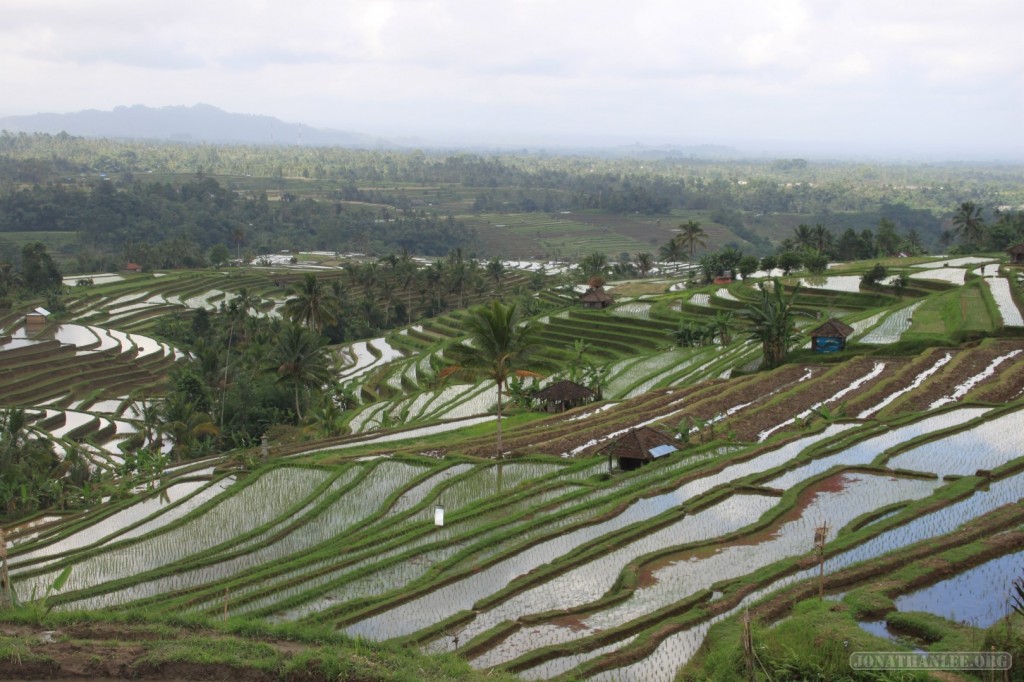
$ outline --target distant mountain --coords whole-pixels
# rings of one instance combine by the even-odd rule
[[[127,139],[151,139],[185,142],[233,143],[267,145],[354,146],[394,146],[387,141],[356,133],[315,128],[302,124],[287,123],[269,116],[230,113],[206,104],[198,104],[192,107],[176,106],[153,108],[141,105],[115,107],[113,111],[88,110],[64,114],[48,113],[0,118],[0,129],[15,132],[58,134],[63,131],[76,136]]]

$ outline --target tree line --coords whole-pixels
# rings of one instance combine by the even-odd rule
[[[280,201],[270,201],[265,193],[241,197],[210,177],[198,177],[179,186],[137,181],[119,186],[103,180],[87,188],[67,187],[61,184],[35,185],[29,188],[0,190],[0,233],[67,231],[78,233],[80,243],[89,251],[102,250],[125,253],[132,260],[153,268],[194,267],[206,264],[207,251],[217,244],[258,254],[296,248],[316,250],[379,252],[404,249],[423,255],[443,255],[453,248],[470,248],[475,242],[475,233],[451,217],[419,210],[381,210],[286,196]]]

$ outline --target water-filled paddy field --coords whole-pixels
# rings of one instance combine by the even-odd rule
[[[635,472],[608,476],[604,457],[580,461],[555,457],[496,462],[407,457],[340,460],[329,466],[282,462],[225,476],[206,469],[116,504],[90,522],[47,531],[11,549],[12,580],[19,593],[44,590],[67,565],[73,566],[66,588],[54,600],[58,609],[117,607],[146,603],[215,614],[227,603],[230,612],[275,620],[328,623],[351,635],[380,640],[408,637],[428,651],[460,650],[476,667],[511,666],[533,680],[573,671],[599,679],[670,680],[701,645],[710,625],[740,608],[737,604],[714,616],[700,617],[694,609],[721,599],[726,588],[755,574],[768,576],[741,604],[813,575],[813,570],[780,568],[809,554],[815,527],[829,525],[829,542],[839,542],[855,528],[864,538],[827,554],[824,566],[829,573],[955,530],[959,525],[1021,498],[1024,490],[1018,452],[1000,435],[1019,430],[1022,410],[966,405],[890,425],[843,420],[780,440],[675,454]],[[640,660],[602,672],[602,662],[637,645],[637,634],[666,622],[675,623]],[[982,481],[948,504],[923,507],[951,485],[965,486],[979,469],[997,472],[989,484]],[[986,579],[967,574],[949,589],[968,596]],[[434,508],[446,509],[446,525],[434,526]],[[981,618],[965,608],[963,618]]]

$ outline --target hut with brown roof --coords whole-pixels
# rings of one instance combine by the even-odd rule
[[[613,466],[612,462],[613,458],[617,459],[619,468],[624,471],[631,471],[680,449],[677,441],[671,436],[651,427],[646,426],[632,429],[618,438],[599,452],[603,454],[607,454],[609,458],[609,473]]]
[[[828,353],[841,351],[845,349],[847,338],[853,333],[854,329],[836,318],[831,318],[810,333],[812,340],[812,349],[819,353]]]
[[[592,286],[582,295],[580,300],[585,308],[602,309],[611,305],[613,301],[611,295],[604,291],[603,286]]]
[[[1020,265],[1024,264],[1024,242],[1011,247],[1007,250],[1008,256],[1009,254],[1010,263]]]
[[[593,391],[575,382],[568,380],[561,380],[550,385],[539,391],[534,395],[534,399],[544,403],[547,412],[561,412],[593,401],[596,397]]]

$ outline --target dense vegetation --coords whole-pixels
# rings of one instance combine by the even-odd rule
[[[458,652],[477,665],[515,673],[551,663],[563,676],[677,674],[678,662],[658,669],[657,651],[700,644],[713,619],[735,612],[754,590],[782,587],[813,563],[806,524],[823,517],[838,526],[820,551],[837,563],[831,589],[885,579],[887,590],[910,590],[937,566],[951,572],[1021,546],[1020,453],[979,443],[1019,424],[1024,386],[1020,270],[997,264],[1005,247],[1024,240],[1018,170],[813,164],[797,160],[725,164],[691,159],[448,154],[127,144],[52,136],[6,136],[0,138],[0,343],[6,345],[0,425],[0,518],[19,536],[12,552],[21,604],[18,631],[0,637],[0,661],[39,661],[30,625],[61,626],[87,639],[90,620],[121,632],[147,621],[153,649],[126,668],[135,674],[187,660],[184,676],[242,667],[250,676],[287,677],[307,660],[324,678],[348,674],[374,679],[474,675],[458,662],[397,656],[391,646],[352,644],[338,629]],[[853,621],[873,613],[856,591],[833,609],[809,602],[806,583],[759,609],[753,631],[766,678],[829,679],[846,671],[844,638],[861,650],[880,645]],[[671,435],[682,451],[630,474],[607,474],[608,459],[586,457],[619,435],[649,423]],[[575,269],[533,270],[488,254],[486,237],[558,246],[572,232],[583,234]],[[722,621],[684,676],[730,680],[745,673],[738,618]],[[593,391],[598,405],[554,416],[537,399],[537,376],[577,380]],[[964,629],[895,609],[888,594],[869,596],[886,617],[944,642],[963,641]],[[811,352],[808,332],[826,315],[844,319],[852,331],[845,351],[825,357]],[[703,586],[679,595],[655,574],[707,560]],[[61,283],[61,270],[114,269],[127,259],[159,271]],[[38,339],[22,331],[24,312],[41,303],[56,314]],[[573,284],[614,291],[609,309],[582,309]],[[469,601],[440,599],[442,615],[416,611],[417,601],[466,584]],[[1005,636],[973,627],[970,635],[1017,652],[1020,638],[1007,627]],[[52,606],[120,606],[98,615],[46,614]],[[427,514],[443,502],[450,526],[434,531]],[[263,617],[297,618],[298,625],[269,629]],[[266,645],[226,639],[225,632],[265,637]],[[501,610],[530,594],[541,596],[525,610]],[[194,614],[175,620],[151,612],[166,608]],[[347,248],[367,254],[343,261],[329,254]],[[935,248],[969,258],[922,256]],[[630,611],[642,593],[662,596]],[[858,555],[877,573],[857,574]],[[772,550],[787,533],[802,540]],[[931,443],[939,454],[912,458]]]
[[[955,228],[956,208],[968,201],[991,226],[985,238],[971,245],[1000,249],[1021,237],[1022,171],[1018,167],[886,166],[802,161],[713,161],[651,153],[633,157],[378,151],[291,147],[223,147],[81,139],[65,135],[14,135],[0,134],[0,233],[15,234],[16,240],[0,241],[0,258],[10,261],[13,245],[27,233],[63,233],[75,236],[63,255],[80,271],[101,270],[128,259],[153,267],[188,267],[243,254],[258,255],[289,249],[355,251],[380,255],[405,249],[417,255],[437,256],[459,247],[468,255],[488,258],[521,248],[535,255],[569,255],[578,248],[571,235],[582,230],[594,238],[612,231],[621,236],[606,243],[608,257],[662,243],[681,220],[699,218],[708,231],[712,249],[730,245],[758,256],[772,254],[800,226],[821,225],[837,258],[852,259],[891,253],[900,246],[927,251],[947,249]],[[502,215],[545,215],[549,218],[504,228],[517,239],[501,240]],[[882,244],[864,232],[876,228]]]

